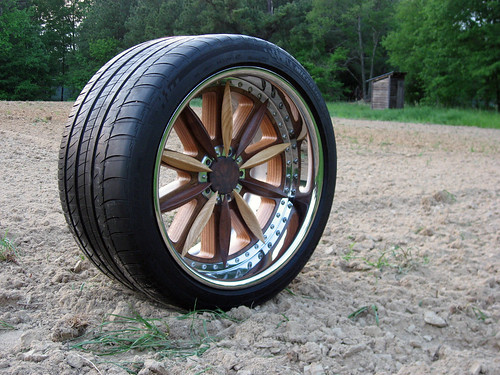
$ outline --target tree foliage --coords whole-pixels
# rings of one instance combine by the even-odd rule
[[[389,33],[384,43],[389,52],[390,62],[398,68],[408,72],[409,93],[412,100],[448,106],[459,106],[498,107],[499,99],[500,46],[500,2],[493,0],[402,0],[397,7],[395,18],[395,29]]]
[[[74,97],[98,68],[119,52],[143,41],[165,36],[213,33],[234,33],[251,35],[271,41],[286,49],[304,65],[328,99],[367,99],[369,95],[367,80],[377,75],[396,69],[408,72],[406,90],[409,100],[445,105],[484,106],[498,105],[500,52],[500,31],[498,27],[500,8],[498,0],[3,0],[0,6],[0,99],[63,99]]]
[[[6,0],[0,6],[0,99],[21,100],[30,100],[47,97],[47,92],[49,61],[47,53],[41,37],[41,31],[39,25],[32,20],[32,9],[19,7],[14,0]]]

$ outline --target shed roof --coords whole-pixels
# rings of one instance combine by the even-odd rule
[[[390,76],[393,76],[397,78],[404,78],[407,73],[406,72],[402,72],[392,71],[367,80],[365,82],[376,81],[386,78]]]

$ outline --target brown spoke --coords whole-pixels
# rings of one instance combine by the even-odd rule
[[[236,190],[233,190],[233,195],[242,218],[247,226],[256,237],[263,242],[265,241],[262,230],[253,210],[247,203],[239,194]]]
[[[298,136],[297,139],[298,142],[302,141],[306,138],[307,134],[307,131],[305,126],[304,125],[301,129],[301,131]]]
[[[247,168],[251,168],[264,163],[283,152],[291,144],[287,143],[281,143],[283,144],[278,144],[268,147],[261,151],[256,154],[246,161],[240,168],[244,169]]]
[[[185,256],[190,248],[191,248],[203,230],[205,226],[208,222],[213,212],[215,205],[217,197],[217,193],[215,193],[205,204],[199,213],[191,226],[186,238],[183,248],[182,252],[182,256]]]
[[[250,193],[269,198],[286,198],[287,196],[281,189],[273,185],[251,178],[246,178],[240,180],[241,185]]]
[[[204,125],[197,115],[191,107],[187,106],[182,113],[189,130],[191,131],[193,135],[196,140],[208,155],[213,158],[216,158],[217,156],[209,135]]]
[[[206,189],[210,187],[211,183],[196,184],[186,183],[178,188],[164,195],[159,197],[160,205],[160,209],[162,213],[170,211],[175,209],[181,206],[194,199]]]
[[[201,118],[202,122],[205,126],[209,135],[212,140],[218,140],[214,143],[221,144],[221,111],[222,107],[223,95],[224,88],[213,88],[209,91],[202,92],[202,111]]]
[[[290,114],[293,128],[295,134],[302,134],[305,130],[305,126],[303,126],[303,123],[302,118],[299,113],[295,105],[289,97],[289,96],[280,90],[280,97],[284,98],[283,102],[288,113]]]
[[[181,170],[193,172],[211,172],[210,168],[196,159],[192,157],[185,154],[174,151],[168,150],[164,150],[162,157],[162,162],[167,165]]]
[[[295,197],[293,199],[294,206],[297,212],[302,219],[304,218],[308,210],[310,204],[311,194],[309,193],[297,193]]]
[[[260,103],[257,109],[250,115],[242,129],[243,133],[241,136],[236,153],[236,157],[240,156],[241,154],[246,148],[250,143],[254,137],[264,117],[267,110],[268,101],[267,99],[264,103]]]
[[[227,262],[229,251],[231,232],[231,219],[229,205],[226,197],[222,197],[222,202],[220,211],[219,230],[219,254],[225,268]]]
[[[228,155],[231,144],[233,128],[233,112],[232,107],[231,94],[229,82],[226,82],[223,99],[222,106],[221,120],[222,136],[223,144],[226,157]]]

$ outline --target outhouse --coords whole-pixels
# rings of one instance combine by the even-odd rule
[[[370,83],[370,89],[371,109],[402,108],[404,107],[404,80],[406,73],[402,72],[391,72],[375,77],[367,81]]]

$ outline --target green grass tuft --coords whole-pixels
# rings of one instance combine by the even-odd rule
[[[348,315],[348,318],[354,321],[361,315],[365,314],[370,312],[370,309],[373,313],[375,318],[376,325],[379,326],[379,322],[378,307],[374,304],[371,305],[363,306],[352,313]]]
[[[0,239],[0,261],[12,262],[16,263],[17,252],[15,247],[12,241],[8,238],[7,237],[7,233],[1,238]]]
[[[1,320],[0,321],[0,330],[13,330],[16,328],[11,325]]]
[[[343,118],[388,121],[435,124],[471,126],[500,129],[500,114],[493,111],[489,111],[470,109],[447,108],[423,106],[407,106],[403,109],[394,109],[372,110],[369,104],[363,103],[329,102],[327,105],[331,116]]]
[[[147,319],[137,314],[132,317],[117,315],[109,315],[114,317],[114,321],[108,320],[103,322],[93,334],[91,338],[72,345],[72,348],[81,350],[92,353],[99,356],[105,356],[114,355],[134,350],[140,351],[153,350],[161,357],[185,357],[195,355],[200,355],[209,348],[209,343],[214,340],[208,336],[206,329],[202,329],[201,334],[192,324],[189,340],[175,340],[170,337],[169,326],[167,322],[163,319]]]

